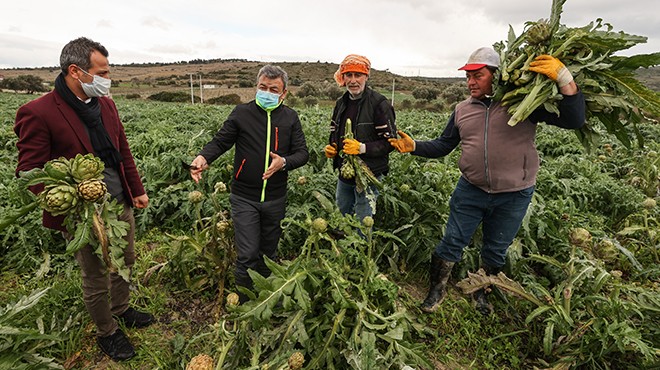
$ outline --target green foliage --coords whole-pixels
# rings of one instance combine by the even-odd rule
[[[309,164],[289,173],[287,217],[279,249],[281,262],[272,266],[275,271],[270,278],[258,280],[255,302],[265,303],[244,321],[216,323],[214,314],[222,314],[220,281],[231,287],[231,272],[222,275],[222,249],[212,250],[214,216],[219,221],[229,205],[220,196],[218,209],[213,202],[216,183],[231,184],[233,149],[219,157],[196,185],[180,161],[189,163],[218,130],[233,107],[117,99],[117,104],[136,163],[150,198],[149,208],[136,211],[139,255],[133,274],[139,293],[132,296],[140,304],[156,308],[162,321],[155,329],[128,333],[136,339],[138,354],[132,367],[183,368],[189,358],[203,351],[228,364],[235,352],[242,363],[284,364],[294,348],[305,354],[306,366],[332,360],[353,369],[361,366],[354,352],[362,349],[367,359],[378,353],[391,357],[405,352],[386,352],[388,332],[377,328],[384,322],[411,329],[402,335],[406,343],[449,368],[547,368],[566,357],[574,368],[650,367],[660,343],[657,254],[660,207],[644,208],[645,199],[659,200],[657,175],[660,126],[640,121],[639,132],[645,139],[646,148],[628,148],[604,130],[600,133],[603,144],[587,154],[571,132],[540,124],[536,144],[543,160],[534,197],[516,240],[509,249],[506,275],[542,303],[494,294],[495,317],[484,318],[470,306],[469,297],[453,291],[435,314],[421,316],[415,307],[423,297],[430,253],[442,237],[448,213],[448,202],[460,173],[456,165],[461,148],[444,158],[430,159],[391,153],[389,174],[383,179],[373,229],[371,259],[366,259],[369,244],[355,233],[360,223],[337,216],[334,202],[337,174],[322,152],[328,136],[330,107],[298,108],[310,153]],[[54,284],[49,293],[66,280],[66,288],[43,297],[26,320],[34,324],[39,312],[57,312],[57,329],[72,315],[85,317],[73,260],[62,255],[65,245],[60,235],[42,227],[39,212],[32,212],[0,232],[2,269],[16,281],[0,292],[3,301],[16,302],[25,291],[26,277],[42,270],[45,258],[53,258],[49,281],[27,282],[31,290]],[[32,203],[33,198],[15,181],[16,139],[12,129],[16,108],[33,98],[25,95],[0,94],[0,159],[0,210],[3,215]],[[442,133],[450,113],[397,109],[397,127],[418,140],[434,139]],[[305,257],[311,232],[305,221],[323,218],[349,235],[348,241],[333,241],[340,255],[333,254],[333,242],[318,236],[319,253]],[[46,354],[61,364],[77,351],[95,346],[89,333],[80,328],[54,344]],[[333,287],[332,281],[344,283],[335,292],[347,292],[354,303],[374,302],[390,321],[375,319],[368,311],[347,306],[339,321],[341,294],[319,296]],[[476,233],[453,276],[460,279],[478,267],[481,232]],[[590,248],[576,249],[569,244],[569,231],[577,226],[589,230],[593,239]],[[354,343],[348,328],[356,328],[360,311],[368,319],[360,330],[366,340]],[[187,198],[193,189],[204,193],[204,201],[192,205]],[[573,280],[569,310],[562,295]],[[601,251],[598,243],[609,241],[614,249]],[[329,306],[305,312],[306,302],[310,308],[321,302]],[[322,262],[342,273],[338,279]],[[404,309],[406,318],[389,316]],[[534,311],[547,305],[552,308],[542,312]],[[298,275],[302,266],[311,273]],[[420,324],[431,330],[416,331]],[[567,320],[560,308],[574,321]]]

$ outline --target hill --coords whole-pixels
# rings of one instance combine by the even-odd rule
[[[243,101],[253,98],[256,75],[258,71],[265,63],[238,59],[215,59],[165,64],[159,63],[112,65],[111,76],[113,80],[113,95],[137,94],[145,98],[157,92],[168,91],[190,91],[191,77],[195,88],[195,95],[199,95],[198,87],[200,82],[205,86],[203,93],[204,99],[235,93],[239,95]],[[388,71],[372,70],[370,78],[370,85],[378,90],[391,92],[393,83],[396,92],[408,94],[416,88],[423,87],[441,89],[452,83],[463,81],[463,78],[446,78],[406,77],[394,74]],[[294,93],[306,82],[317,84],[334,84],[333,75],[339,66],[335,63],[319,62],[281,62],[276,64],[286,70],[290,79],[290,91]],[[59,67],[42,67],[44,68],[0,69],[0,74],[7,78],[28,74],[36,75],[51,84],[59,72]]]

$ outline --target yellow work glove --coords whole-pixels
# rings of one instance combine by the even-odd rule
[[[415,141],[402,131],[399,130],[398,133],[401,138],[399,139],[392,138],[388,139],[389,143],[398,151],[401,153],[406,153],[413,152],[416,147]]]
[[[540,55],[534,59],[530,64],[530,71],[546,75],[549,78],[556,82],[559,87],[567,86],[574,79],[570,72],[560,60],[549,55]]]
[[[358,141],[354,139],[344,139],[343,142],[343,150],[345,154],[354,155],[356,155],[361,154],[365,152],[366,147],[363,147],[363,144]]]
[[[326,158],[332,158],[336,156],[337,154],[337,144],[335,143],[330,144],[332,145],[327,145],[324,147],[324,151]]]

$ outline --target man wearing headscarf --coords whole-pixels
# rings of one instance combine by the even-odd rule
[[[386,175],[389,169],[388,156],[393,149],[387,140],[396,136],[395,115],[393,107],[385,97],[367,86],[371,64],[365,56],[350,54],[342,62],[333,77],[339,86],[345,86],[347,91],[336,102],[331,119],[329,143],[325,146],[324,151],[327,158],[333,158],[333,168],[341,168],[344,159],[338,152],[343,151],[345,155],[358,155],[378,179]],[[357,189],[354,178],[344,178],[340,171],[336,192],[336,202],[342,214],[354,214],[360,220],[375,213],[376,198],[378,194],[377,188],[372,185],[364,189]],[[353,138],[346,138],[346,122],[350,118]]]

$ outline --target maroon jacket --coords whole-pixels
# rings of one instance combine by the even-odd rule
[[[35,168],[42,168],[47,161],[60,157],[72,158],[77,154],[93,153],[93,148],[83,122],[79,118],[75,112],[56,92],[53,91],[20,107],[17,112],[14,129],[19,138],[17,143],[18,151],[18,165],[15,174]],[[123,161],[118,171],[120,176],[125,195],[128,199],[145,194],[144,188],[134,162],[118,112],[114,103],[110,98],[99,98],[102,115],[102,120],[111,140],[121,154]],[[53,216],[44,211],[43,220],[43,225],[50,228],[64,231],[63,216]],[[42,191],[43,185],[30,189],[36,192]]]

